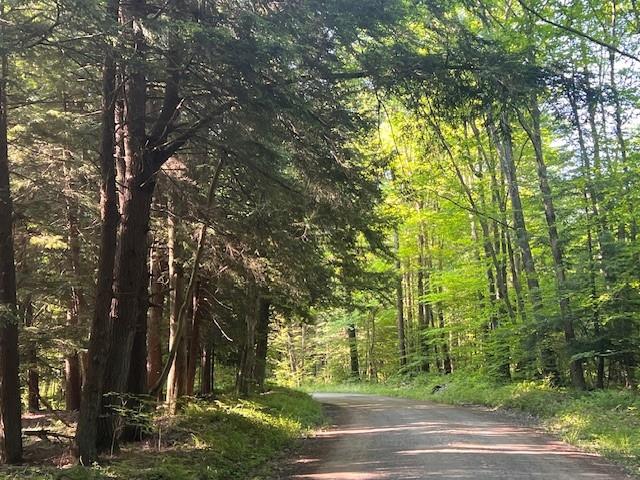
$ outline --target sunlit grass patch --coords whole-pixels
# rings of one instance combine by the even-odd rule
[[[306,394],[287,389],[277,388],[266,393],[244,400],[229,396],[211,402],[193,401],[187,403],[179,415],[170,420],[160,419],[152,437],[143,443],[125,445],[121,454],[91,469],[75,467],[60,470],[24,467],[0,473],[0,478],[6,479],[59,480],[99,480],[107,479],[150,480],[244,480],[260,477],[253,474],[294,440],[306,434],[322,421],[321,406]]]

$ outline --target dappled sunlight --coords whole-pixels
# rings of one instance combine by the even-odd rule
[[[551,443],[542,445],[536,444],[499,444],[489,445],[466,443],[452,443],[444,447],[436,447],[425,449],[419,449],[395,452],[400,455],[417,455],[441,453],[471,454],[494,454],[527,455],[556,455],[586,457],[592,457],[599,458],[597,455],[575,451],[568,449],[566,445],[558,443],[556,444]]]
[[[421,422],[417,424],[413,424],[393,426],[386,427],[368,428],[364,426],[356,426],[352,428],[340,429],[334,429],[319,433],[317,437],[332,437],[348,435],[358,435],[375,434],[397,432],[404,432],[413,430],[420,431],[424,431],[424,429],[435,424]]]
[[[385,478],[393,478],[384,473],[370,473],[362,472],[340,471],[342,472],[337,472],[303,475],[297,475],[293,478],[299,479],[336,480],[369,480]]]
[[[496,415],[490,412],[423,403],[419,405],[414,402],[382,397],[371,397],[365,402],[362,395],[328,395],[322,398],[334,425],[326,430],[318,433],[312,441],[313,454],[301,457],[295,464],[295,474],[284,478],[319,480],[433,479],[516,480],[546,479],[561,480],[612,480],[611,469],[597,455],[581,452],[561,442],[551,439],[532,429],[496,421]]]

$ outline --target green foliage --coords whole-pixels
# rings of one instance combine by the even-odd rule
[[[74,467],[57,471],[19,466],[11,471],[0,472],[0,478],[15,480],[100,480],[104,479],[141,480],[224,480],[256,478],[268,470],[268,461],[272,459],[284,448],[319,424],[322,419],[321,406],[305,393],[281,388],[275,388],[245,401],[226,396],[212,402],[194,401],[185,404],[183,411],[175,418],[169,420],[158,417],[156,429],[143,450],[134,444],[124,446],[123,452],[115,458],[93,468]]]

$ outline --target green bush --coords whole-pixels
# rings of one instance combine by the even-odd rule
[[[42,480],[101,480],[105,479],[152,480],[246,480],[295,439],[307,433],[322,421],[321,406],[307,394],[281,388],[276,388],[263,394],[244,400],[233,397],[223,397],[213,402],[195,401],[186,404],[180,414],[162,431],[155,432],[161,439],[161,447],[157,449],[157,439],[152,438],[146,445],[136,444],[125,445],[121,455],[109,462],[91,469],[78,467],[60,470],[23,467],[0,473],[0,478],[15,480],[19,479]]]

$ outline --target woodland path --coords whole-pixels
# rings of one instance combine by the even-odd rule
[[[582,452],[534,429],[520,426],[506,415],[474,408],[446,406],[427,402],[360,394],[334,394],[324,393],[314,395],[325,407],[330,423],[329,427],[304,443],[301,454],[287,465],[275,479],[354,480],[402,479],[547,480],[615,480],[630,479],[619,468],[608,463],[600,457]]]

